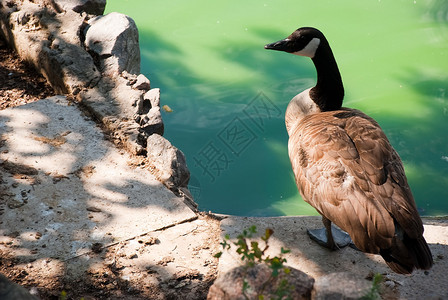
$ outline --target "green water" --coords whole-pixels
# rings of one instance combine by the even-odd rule
[[[319,28],[328,38],[340,67],[346,90],[345,106],[361,109],[379,122],[404,162],[409,182],[422,215],[448,215],[448,0],[414,0],[268,1],[178,1],[108,0],[106,12],[117,11],[131,16],[136,22],[139,29],[142,60],[142,73],[150,78],[152,87],[161,87],[162,105],[168,104],[174,111],[163,115],[167,138],[185,153],[191,174],[190,188],[200,209],[221,213],[240,215],[307,215],[317,213],[301,199],[294,182],[287,152],[287,136],[283,119],[286,105],[293,96],[315,83],[315,70],[310,59],[262,49],[264,44],[284,38],[298,27],[311,26]]]

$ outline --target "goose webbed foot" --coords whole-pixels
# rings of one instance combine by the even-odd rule
[[[334,225],[327,219],[323,216],[323,221],[325,228],[310,230],[306,230],[311,239],[323,246],[332,250],[336,250],[344,247],[353,243],[349,235],[344,231],[343,231]]]
[[[310,230],[306,230],[311,239],[318,243],[319,245],[323,246],[332,250],[336,250],[344,247],[352,243],[350,236],[345,232],[341,230],[334,226],[332,226],[333,244],[327,237],[327,232],[325,228]]]

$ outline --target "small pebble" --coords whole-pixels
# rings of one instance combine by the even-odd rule
[[[389,288],[393,288],[395,287],[395,283],[392,281],[389,280],[384,282],[385,286]]]
[[[93,243],[91,247],[91,250],[95,253],[100,253],[102,252],[103,244],[98,242],[97,243]]]
[[[29,291],[30,294],[35,296],[39,296],[39,293],[37,287],[32,287]]]
[[[101,209],[96,207],[90,206],[86,208],[87,211],[94,212],[101,212]]]

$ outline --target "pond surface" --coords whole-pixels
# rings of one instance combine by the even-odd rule
[[[174,112],[163,114],[165,125],[165,137],[185,153],[191,174],[190,188],[200,209],[217,213],[252,216],[305,215],[317,214],[314,209],[302,200],[296,188],[287,152],[287,135],[284,123],[284,111],[292,96],[315,84],[315,69],[310,59],[284,53],[264,50],[263,45],[284,38],[300,26],[313,26],[323,31],[331,45],[342,74],[346,92],[344,106],[360,109],[378,121],[403,160],[410,185],[422,215],[448,215],[448,0],[358,1],[354,0],[328,1],[303,0],[299,1],[179,1],[108,0],[106,12],[117,11],[131,16],[136,22],[139,29],[142,60],[142,71],[151,81],[151,86],[161,88],[161,104],[170,106]]]

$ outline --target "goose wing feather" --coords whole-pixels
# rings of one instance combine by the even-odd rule
[[[400,158],[377,123],[371,118],[359,111],[351,109],[342,109],[337,111],[333,111],[310,115],[304,118],[291,133],[288,146],[289,154],[297,185],[305,201],[316,208],[318,212],[349,233],[357,247],[366,252],[375,253],[391,247],[395,233],[396,223],[412,238],[422,237],[423,227],[408,185]]]

